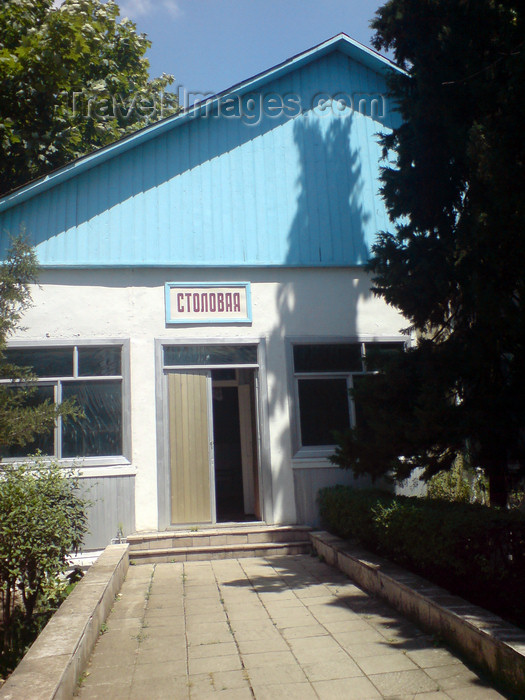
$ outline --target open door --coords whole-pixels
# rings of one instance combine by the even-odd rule
[[[251,521],[260,519],[260,513],[258,483],[258,461],[256,428],[255,369],[236,368],[227,370],[212,370],[213,405],[214,465],[216,507],[216,522],[234,522]]]
[[[169,433],[171,485],[171,523],[207,523],[213,521],[214,507],[212,492],[213,454],[213,443],[210,400],[211,376],[209,370],[181,370],[168,373],[168,387],[170,428]]]

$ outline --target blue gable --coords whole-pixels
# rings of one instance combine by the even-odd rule
[[[308,53],[308,61],[298,57],[254,81],[250,81],[179,117],[175,117],[86,158],[5,198],[0,203],[0,230],[3,234],[24,228],[36,246],[40,265],[53,267],[140,266],[342,266],[363,264],[377,232],[388,227],[387,215],[378,191],[380,151],[376,135],[392,128],[397,119],[385,83],[386,61],[341,36]]]

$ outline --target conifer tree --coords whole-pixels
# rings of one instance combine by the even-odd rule
[[[489,479],[491,505],[506,505],[510,469],[523,468],[525,453],[525,133],[522,122],[525,108],[525,33],[523,4],[517,0],[389,0],[377,13],[373,23],[375,48],[392,51],[396,62],[406,72],[393,75],[389,84],[402,116],[402,124],[381,141],[386,162],[382,172],[382,191],[394,230],[379,234],[369,265],[376,293],[402,312],[407,320],[407,329],[417,340],[417,345],[382,370],[382,374],[363,381],[354,394],[359,415],[356,429],[343,436],[333,461],[358,472],[406,478],[417,465],[424,468],[426,477],[452,465],[458,452],[467,451],[473,466],[483,467]]]
[[[13,240],[5,260],[0,266],[0,379],[9,380],[0,383],[0,459],[9,447],[16,446],[24,447],[32,444],[41,435],[52,429],[58,416],[74,418],[82,415],[80,410],[71,399],[58,405],[50,401],[40,401],[36,395],[35,378],[30,367],[22,367],[13,362],[6,361],[5,352],[8,338],[20,327],[23,314],[31,304],[31,288],[37,282],[38,266],[34,250],[25,240],[22,235]]]

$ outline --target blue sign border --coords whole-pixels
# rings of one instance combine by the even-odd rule
[[[211,283],[197,282],[165,282],[165,301],[166,325],[187,325],[210,324],[241,324],[252,323],[251,282],[215,282]],[[175,287],[198,288],[204,289],[229,287],[236,288],[241,288],[245,290],[247,315],[245,318],[226,318],[208,317],[196,320],[192,319],[186,319],[182,320],[172,318],[171,307],[171,299],[170,290]]]

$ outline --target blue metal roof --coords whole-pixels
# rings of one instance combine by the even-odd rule
[[[362,264],[377,231],[387,227],[388,221],[378,189],[380,151],[376,135],[397,124],[398,116],[387,94],[385,78],[393,64],[343,35],[339,36],[174,117],[166,119],[17,190],[0,200],[0,231],[16,232],[23,226],[34,241],[42,266],[201,266],[260,265],[321,266]],[[271,111],[271,94],[279,98],[284,109]],[[340,95],[353,107],[340,112],[337,107]],[[235,115],[230,109],[236,105],[240,111]]]

